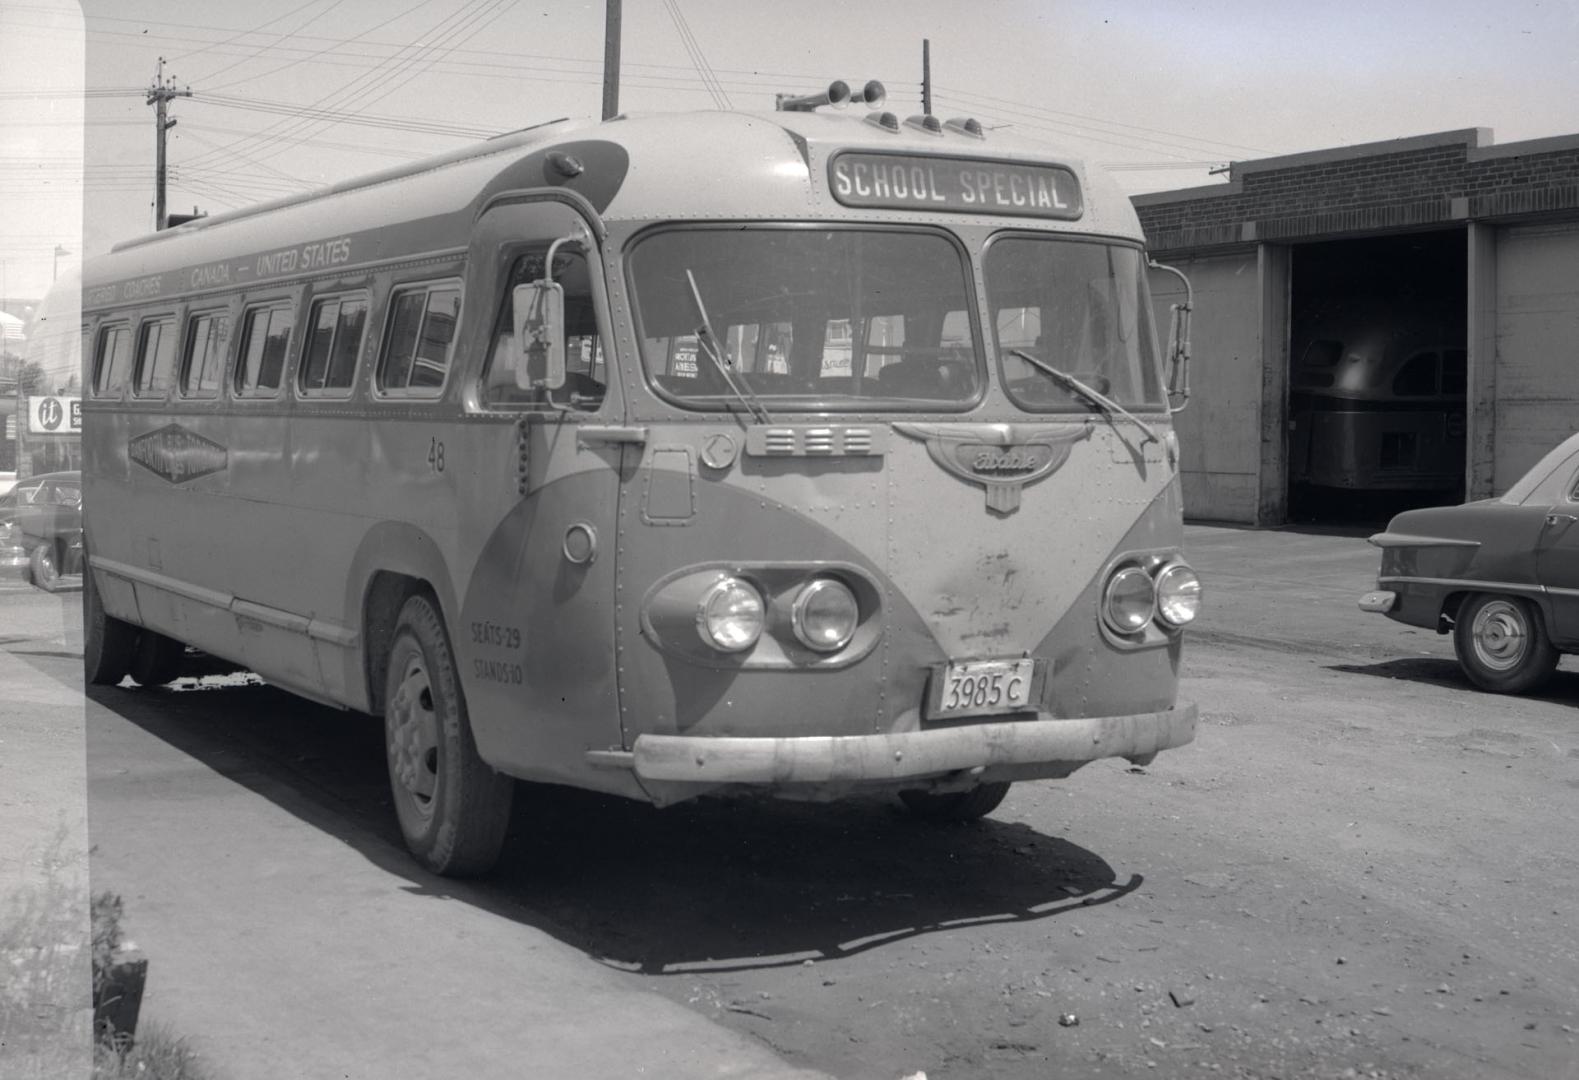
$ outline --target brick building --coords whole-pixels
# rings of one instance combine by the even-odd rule
[[[1278,525],[1290,513],[1290,456],[1299,433],[1290,431],[1290,369],[1307,323],[1343,304],[1385,312],[1427,305],[1457,325],[1468,362],[1454,365],[1464,393],[1461,488],[1439,502],[1502,492],[1547,449],[1579,427],[1579,134],[1496,146],[1486,129],[1469,129],[1232,164],[1228,183],[1134,197],[1154,257],[1185,270],[1195,288],[1193,399],[1178,421],[1183,448],[1186,511],[1192,518]],[[1152,281],[1161,311],[1179,294],[1175,279],[1159,273]]]

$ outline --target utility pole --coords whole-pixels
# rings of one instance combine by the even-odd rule
[[[621,36],[621,0],[606,0],[606,27],[604,77],[602,107],[602,119],[607,120],[617,115],[619,111],[619,79]]]
[[[923,39],[922,78],[922,101],[923,115],[932,115],[930,64],[930,39]]]
[[[155,230],[163,230],[166,226],[166,132],[178,122],[173,118],[167,118],[167,104],[175,97],[192,97],[190,89],[176,89],[173,78],[167,81],[163,77],[164,60],[161,56],[158,61],[159,69],[153,85],[148,91],[145,103],[156,106],[156,175]]]

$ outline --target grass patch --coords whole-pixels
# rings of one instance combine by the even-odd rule
[[[111,1036],[102,1036],[94,1047],[92,1080],[212,1080],[213,1074],[185,1041],[159,1024],[140,1024],[135,1043],[127,1047]]]

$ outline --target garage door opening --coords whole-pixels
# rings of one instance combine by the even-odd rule
[[[1467,298],[1467,242],[1462,228],[1435,232],[1306,244],[1293,249],[1290,307],[1288,490],[1289,517],[1294,522],[1351,523],[1382,522],[1401,509],[1461,502],[1464,491]]]

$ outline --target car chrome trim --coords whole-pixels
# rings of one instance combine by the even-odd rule
[[[1377,582],[1379,586],[1403,583],[1458,587],[1480,592],[1508,592],[1532,595],[1546,595],[1549,590],[1539,585],[1461,578],[1443,578],[1396,575],[1378,576]]]
[[[1481,541],[1461,538],[1435,537],[1411,534],[1384,532],[1371,535],[1366,542],[1381,548],[1412,546],[1439,546],[1477,548],[1481,546]]]
[[[1365,593],[1358,601],[1358,606],[1364,611],[1374,613],[1389,613],[1396,604],[1398,595],[1395,591],[1377,590]]]

